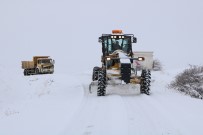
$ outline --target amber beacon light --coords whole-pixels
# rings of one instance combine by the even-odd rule
[[[122,30],[112,30],[112,34],[122,34]]]

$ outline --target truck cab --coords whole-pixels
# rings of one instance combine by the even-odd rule
[[[112,34],[102,34],[101,38],[100,36],[99,38],[99,42],[102,43],[102,47],[103,57],[108,56],[112,54],[116,51],[119,50],[127,54],[127,55],[132,57],[133,53],[132,52],[132,43],[136,43],[137,39],[135,38],[133,34],[123,34],[121,30],[114,30],[113,29]]]
[[[113,29],[112,34],[103,34],[101,35],[103,36],[99,37],[99,41],[102,45],[102,51],[103,55],[102,56],[102,60],[101,60],[103,64],[107,69],[111,69],[114,68],[119,69],[121,57],[123,56],[129,59],[133,59],[132,43],[136,43],[137,41],[136,36],[135,38],[133,34],[124,34],[123,35],[122,30],[114,30]],[[133,61],[134,60],[131,60],[131,64]]]
[[[50,58],[38,58],[37,61],[37,66],[36,66],[38,70],[37,72],[44,73],[49,73],[47,72],[52,73],[54,72],[54,62],[55,64],[54,60],[53,60]]]

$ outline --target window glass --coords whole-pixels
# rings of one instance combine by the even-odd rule
[[[127,53],[129,53],[130,48],[131,44],[131,40],[129,39],[132,37],[118,38],[114,39],[116,38],[107,37],[102,38],[104,39],[103,43],[105,51],[105,53],[112,53],[117,50],[122,50]]]
[[[39,60],[39,64],[46,63],[50,63],[51,62],[50,59],[42,59],[44,60]]]
[[[129,47],[129,39],[124,39],[123,41],[123,45],[122,50],[125,52],[127,52]]]
[[[111,54],[112,50],[112,41],[109,37],[108,42],[108,52],[110,52]]]

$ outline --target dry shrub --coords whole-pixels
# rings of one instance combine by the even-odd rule
[[[163,69],[162,64],[158,59],[154,59],[156,60],[153,60],[153,71],[161,71]]]
[[[203,66],[191,66],[190,64],[190,68],[186,69],[181,73],[176,76],[174,81],[173,81],[169,84],[169,88],[172,88],[184,93],[193,97],[202,99],[203,95]]]

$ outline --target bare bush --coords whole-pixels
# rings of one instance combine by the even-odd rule
[[[156,60],[153,60],[153,71],[160,71],[164,68],[162,68],[162,64],[158,59],[154,59]]]
[[[190,66],[190,68],[186,69],[181,73],[176,76],[174,81],[173,81],[169,84],[169,88],[172,88],[189,95],[196,98],[203,98],[203,66]]]

